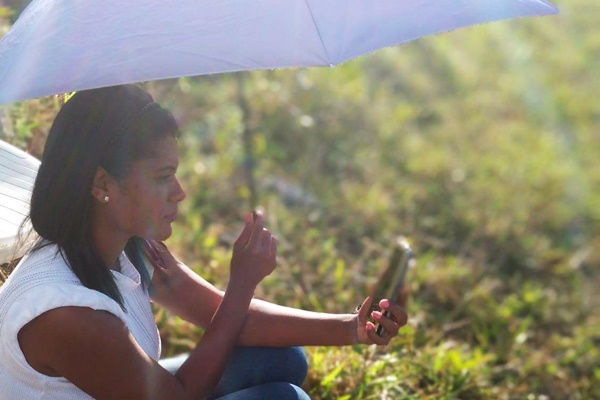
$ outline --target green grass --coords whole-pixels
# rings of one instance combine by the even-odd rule
[[[478,263],[453,257],[428,254],[421,258],[410,275],[412,298],[408,307],[410,322],[387,347],[361,346],[338,348],[307,348],[311,366],[305,387],[314,399],[591,399],[600,397],[600,366],[598,318],[585,310],[585,298],[581,288],[582,280],[578,271],[558,262],[539,276],[520,274],[509,277],[484,269]],[[313,277],[304,276],[311,297],[290,289],[296,285],[289,283],[291,271],[278,271],[257,291],[261,297],[278,300],[285,304],[327,311],[350,311],[363,293],[364,287],[348,287],[348,273],[337,273],[334,261],[330,268],[312,270]],[[165,352],[171,354],[190,349],[201,332],[176,318],[170,318],[163,312],[158,312],[158,322],[165,341]],[[228,250],[218,246],[210,239],[208,248],[197,250],[196,256],[210,258],[208,274],[204,268],[198,268],[218,285],[225,268]],[[333,250],[326,245],[318,249],[324,252],[323,259],[328,260]]]

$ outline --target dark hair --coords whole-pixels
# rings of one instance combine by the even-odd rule
[[[135,85],[123,85],[78,92],[68,100],[57,115],[49,132],[40,167],[36,178],[31,200],[30,217],[34,229],[44,240],[33,251],[49,244],[57,244],[63,257],[84,286],[108,295],[124,308],[123,299],[111,273],[92,244],[91,229],[91,207],[94,200],[91,191],[97,167],[101,166],[117,180],[125,177],[133,161],[150,156],[158,149],[153,148],[154,139],[170,135],[177,137],[179,133],[175,120],[169,111],[159,106],[147,92]],[[145,285],[149,284],[150,279],[141,259],[141,239],[133,237],[126,245],[126,253],[139,272]]]

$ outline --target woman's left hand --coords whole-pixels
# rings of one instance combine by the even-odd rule
[[[379,301],[379,306],[382,310],[390,313],[390,317],[386,317],[381,311],[371,311],[372,297],[367,297],[361,306],[357,318],[357,343],[368,344],[387,345],[393,337],[397,336],[399,329],[407,323],[408,317],[406,312],[402,306],[385,299]],[[376,332],[376,328],[372,322],[368,320],[370,312],[373,319],[383,327],[384,331],[383,335],[379,336]]]

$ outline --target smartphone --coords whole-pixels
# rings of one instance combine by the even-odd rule
[[[392,302],[396,301],[401,291],[405,284],[406,273],[414,257],[412,250],[406,238],[400,236],[394,243],[394,247],[387,267],[380,276],[378,282],[373,287],[370,294],[373,299],[372,305],[372,309],[379,310],[379,301],[383,299],[388,299]],[[383,336],[384,332],[384,327],[376,323],[376,332],[379,336]],[[390,313],[385,310],[382,314],[389,317]]]

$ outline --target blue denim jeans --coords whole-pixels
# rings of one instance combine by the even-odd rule
[[[280,348],[258,347],[236,347],[217,386],[209,398],[221,400],[256,400],[271,399],[310,400],[309,396],[300,388],[306,376],[308,366],[305,351],[300,347]],[[182,363],[187,359],[188,355],[182,355],[177,357],[160,360],[160,364],[171,373],[175,373]]]

